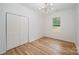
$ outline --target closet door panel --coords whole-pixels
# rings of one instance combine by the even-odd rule
[[[11,14],[7,13],[7,50],[18,46],[27,42],[28,40],[28,19],[26,17],[20,16],[13,14]]]

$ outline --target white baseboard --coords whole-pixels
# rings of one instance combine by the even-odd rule
[[[37,37],[31,40],[30,38],[29,42],[31,42],[37,40],[45,36],[39,36],[41,37]]]
[[[79,52],[79,46],[76,46],[77,50],[78,54]]]
[[[66,38],[61,38],[48,35],[45,35],[45,37],[48,37],[57,39],[70,42],[75,42],[72,40],[73,41],[69,40],[65,39]]]

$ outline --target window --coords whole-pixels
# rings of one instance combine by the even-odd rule
[[[60,17],[53,17],[53,26],[56,27],[60,27]]]
[[[53,17],[53,23],[52,21],[53,26],[52,24],[53,28],[53,31],[56,32],[60,32],[60,17]]]

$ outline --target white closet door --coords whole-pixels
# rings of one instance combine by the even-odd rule
[[[18,46],[27,42],[28,42],[28,18],[26,17],[21,16],[13,14],[11,14],[7,13],[7,50]]]

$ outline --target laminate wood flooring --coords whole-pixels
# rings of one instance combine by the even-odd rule
[[[33,41],[29,43],[24,44],[15,48],[9,50],[5,53],[3,54],[6,55],[77,55],[77,53],[78,55],[77,50],[74,43],[70,42],[68,42],[56,39],[46,37],[42,37],[44,38],[41,38],[37,40]]]

